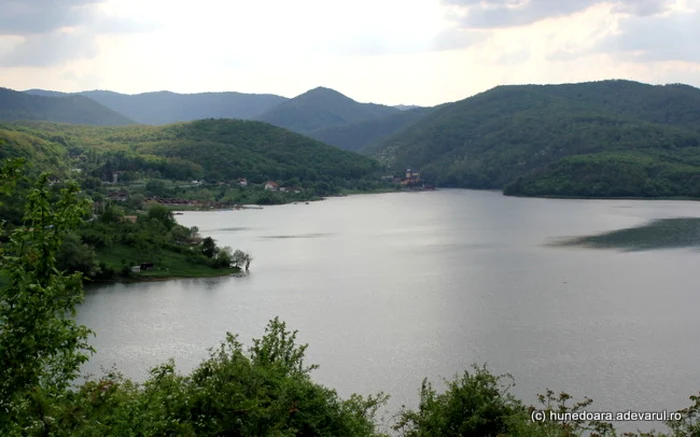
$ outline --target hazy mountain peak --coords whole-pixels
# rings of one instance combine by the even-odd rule
[[[135,124],[135,122],[119,113],[84,96],[39,90],[35,93],[17,91],[5,88],[0,88],[0,119],[13,121],[20,120],[38,120],[67,123],[93,125],[120,125]]]
[[[260,115],[257,119],[263,121],[301,133],[308,133],[315,130],[344,125],[372,119],[380,118],[400,111],[391,107],[369,103],[360,103],[335,90],[319,86],[291,99]]]

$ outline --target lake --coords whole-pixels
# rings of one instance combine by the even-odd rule
[[[700,348],[696,347],[700,329],[698,279],[700,252],[688,249],[630,251],[552,247],[552,241],[641,225],[658,218],[700,216],[700,203],[679,201],[525,199],[506,197],[494,191],[441,190],[433,192],[363,195],[240,211],[188,212],[176,217],[182,225],[199,227],[201,235],[213,237],[220,244],[251,253],[254,258],[248,276],[110,285],[88,290],[77,318],[97,333],[92,343],[99,351],[85,368],[91,373],[114,364],[129,377],[144,379],[149,368],[172,357],[181,371],[189,371],[205,357],[208,349],[224,339],[226,331],[238,333],[245,344],[262,335],[267,321],[279,315],[309,345],[307,362],[319,364],[314,380],[337,389],[341,395],[385,392],[392,396],[388,410],[396,412],[403,403],[415,407],[423,377],[436,381],[460,373],[474,363],[487,363],[495,373],[511,373],[517,382],[514,393],[529,403],[548,388],[595,399],[588,411],[650,411],[673,410],[691,405],[687,397],[700,391]],[[652,425],[639,423],[641,430]]]

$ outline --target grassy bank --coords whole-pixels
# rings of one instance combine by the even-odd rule
[[[120,244],[97,251],[98,260],[116,272],[115,280],[126,280],[130,281],[181,278],[194,278],[224,276],[236,273],[240,273],[241,269],[236,267],[226,268],[216,268],[206,264],[193,263],[186,254],[166,249],[161,249],[144,254],[140,249]],[[144,270],[137,273],[130,272],[131,265],[139,265],[143,263],[153,263],[155,267],[151,270]]]

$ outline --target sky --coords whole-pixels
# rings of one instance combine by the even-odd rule
[[[700,0],[196,0],[0,0],[0,86],[20,90],[38,88],[70,92],[95,89],[107,89],[128,94],[164,90],[185,93],[216,91],[278,94],[289,98],[319,86],[333,88],[360,102],[430,105],[459,100],[502,84],[565,83],[612,79],[628,79],[653,84],[684,83],[700,87]]]

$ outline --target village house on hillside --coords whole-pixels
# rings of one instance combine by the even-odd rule
[[[279,187],[279,186],[276,182],[270,181],[269,181],[265,183],[264,188],[265,190],[272,191],[277,191]]]
[[[124,191],[112,191],[108,194],[108,198],[111,200],[121,202],[128,200],[129,194],[128,192]]]
[[[248,184],[248,182],[246,178],[240,178],[237,183],[238,183],[239,186],[246,187]]]
[[[400,184],[407,186],[413,186],[421,184],[420,173],[419,171],[414,171],[410,168],[406,170],[405,178],[401,180]]]

